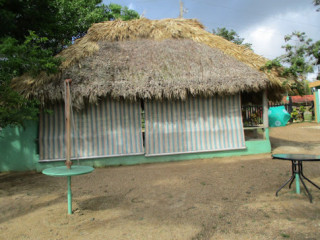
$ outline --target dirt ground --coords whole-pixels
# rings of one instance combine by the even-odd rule
[[[295,186],[291,189],[284,188],[276,198],[275,192],[290,176],[290,162],[271,159],[270,153],[261,155],[197,160],[178,162],[115,167],[95,169],[93,173],[72,178],[73,202],[74,215],[67,215],[66,178],[51,177],[38,173],[0,173],[0,239],[8,240],[15,239],[33,239],[80,240],[84,239],[105,240],[142,240],[146,239],[159,240],[178,240],[255,239],[259,240],[268,239],[320,239],[320,191],[307,183],[314,200],[311,205],[302,187],[301,195],[295,194]],[[302,123],[269,130],[274,153],[299,153],[320,154],[320,125],[313,123]],[[304,174],[320,186],[320,162],[304,164]]]

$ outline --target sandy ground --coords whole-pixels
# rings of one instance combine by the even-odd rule
[[[0,239],[54,239],[58,240],[75,239],[113,240],[120,239],[136,240],[153,239],[157,240],[186,239],[195,240],[206,239],[210,240],[223,239],[320,239],[320,191],[307,183],[315,202],[310,203],[304,191],[299,195],[295,194],[295,186],[291,189],[284,188],[276,198],[275,192],[290,176],[290,163],[286,161],[272,160],[269,153],[262,155],[195,160],[179,162],[116,167],[97,169],[91,174],[73,177],[72,187],[74,215],[67,215],[66,186],[66,179],[46,176],[39,173],[0,173]],[[270,134],[274,154],[282,152],[320,154],[320,124],[305,123],[270,129]],[[304,164],[305,175],[320,185],[320,162]]]

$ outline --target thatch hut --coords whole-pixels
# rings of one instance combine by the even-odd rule
[[[245,142],[243,125],[241,118],[241,96],[260,95],[266,104],[266,91],[269,98],[276,98],[281,92],[281,79],[273,72],[264,72],[260,69],[268,60],[243,47],[232,43],[220,37],[205,31],[204,26],[195,20],[181,19],[148,20],[143,18],[138,20],[105,22],[94,24],[85,36],[63,51],[57,56],[63,59],[59,73],[51,75],[43,73],[34,78],[27,73],[13,80],[13,87],[26,97],[39,99],[43,106],[53,108],[53,114],[41,114],[39,132],[40,160],[59,160],[64,158],[63,143],[63,115],[62,104],[64,97],[64,79],[72,79],[72,102],[75,110],[74,114],[75,128],[73,139],[74,149],[73,158],[98,158],[129,155],[155,156],[187,153],[216,152],[227,150],[238,150],[248,154],[248,146]]]

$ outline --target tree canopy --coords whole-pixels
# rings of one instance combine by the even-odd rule
[[[289,79],[283,83],[285,84],[289,84],[292,91],[288,94],[294,95],[298,94],[302,95],[305,94],[305,90],[306,88],[305,84],[307,77],[307,73],[313,73],[318,68],[318,72],[317,79],[320,80],[320,41],[315,42],[311,39],[303,32],[293,32],[293,33],[284,37],[284,39],[287,44],[281,47],[285,49],[285,54],[282,55],[270,61],[266,64],[265,68],[270,69],[274,68],[280,70],[282,77]]]
[[[244,43],[244,38],[241,38],[233,29],[229,30],[224,27],[222,28],[213,29],[213,34],[220,36],[226,39],[227,40],[239,45],[242,45],[252,50],[251,48],[252,44],[248,43]]]
[[[38,116],[39,107],[36,100],[27,100],[11,89],[10,84],[12,78],[19,76],[26,72],[36,75],[41,71],[45,71],[49,74],[57,71],[61,60],[54,57],[59,52],[70,45],[76,39],[85,35],[89,27],[94,23],[109,20],[113,20],[117,19],[128,20],[139,18],[139,14],[136,12],[120,5],[114,4],[104,5],[101,0],[75,0],[71,1],[59,0],[0,0],[0,21],[2,25],[0,29],[0,128],[9,125],[22,125],[26,119],[34,119]]]
[[[320,0],[313,0],[313,2],[315,6],[319,6],[320,4]],[[320,11],[320,8],[318,8],[317,11]]]
[[[124,7],[120,5],[111,3],[107,6],[105,6],[105,12],[107,13],[107,17],[109,21],[110,20],[120,19],[125,21],[133,19],[139,18],[139,14],[136,11],[129,9],[125,5]]]

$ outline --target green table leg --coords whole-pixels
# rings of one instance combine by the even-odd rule
[[[72,214],[72,199],[71,184],[71,176],[69,176],[67,177],[68,181],[68,214]]]
[[[300,187],[299,174],[296,173],[295,175],[296,181],[296,193],[299,194],[300,194]]]

